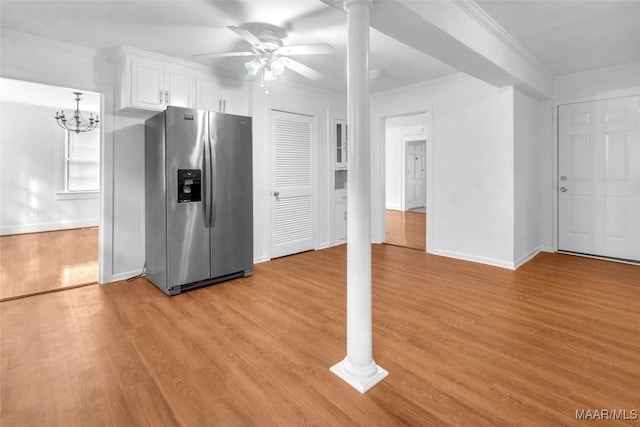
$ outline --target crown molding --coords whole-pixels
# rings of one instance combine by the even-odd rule
[[[555,77],[554,75],[541,61],[504,29],[489,15],[473,0],[451,0],[451,2],[457,6],[478,23],[486,30],[500,41],[508,46],[530,65],[534,67],[551,79]]]
[[[4,43],[4,38],[10,38],[26,40],[42,44],[47,46],[65,50],[74,53],[89,57],[93,57],[97,54],[96,50],[46,38],[29,34],[6,29],[1,29],[1,37]]]

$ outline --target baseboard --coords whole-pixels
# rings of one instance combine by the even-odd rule
[[[321,243],[314,249],[319,250],[326,249],[332,246],[328,243]]]
[[[542,251],[541,247],[537,247],[532,250],[528,253],[521,257],[517,260],[515,262],[515,269],[519,268],[521,266],[526,263],[533,258],[539,253]]]
[[[264,256],[254,257],[253,263],[256,264],[262,263],[265,262],[270,261],[270,258],[267,257],[263,255]]]
[[[99,219],[90,219],[88,220],[66,221],[51,223],[44,223],[8,226],[0,226],[0,235],[20,234],[29,233],[51,231],[69,229],[91,227],[95,227],[99,226]]]
[[[434,249],[436,250],[430,250],[429,253],[436,255],[452,258],[494,266],[508,269],[513,270],[515,269],[514,263],[508,261],[500,260],[462,253],[452,251],[442,250]]]
[[[402,210],[401,205],[388,205],[387,207],[386,205],[386,210],[393,210],[400,211]]]
[[[115,274],[114,273],[109,280],[104,283],[118,282],[116,281],[123,281],[139,275],[140,275],[142,270],[134,270],[136,271],[123,272]]]
[[[553,253],[556,252],[554,248],[551,246],[547,246],[543,245],[539,247],[540,251],[543,252]]]

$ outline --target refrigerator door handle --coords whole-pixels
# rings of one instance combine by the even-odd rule
[[[216,145],[216,140],[211,138],[209,135],[209,144],[208,144],[210,152],[210,166],[209,183],[211,189],[209,193],[211,196],[210,206],[209,227],[215,227],[216,220],[217,192],[217,168]]]
[[[204,209],[205,227],[209,227],[210,222],[211,210],[211,187],[210,148],[209,141],[205,138],[203,141],[203,158],[204,192]]]

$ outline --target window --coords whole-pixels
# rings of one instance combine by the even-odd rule
[[[100,133],[99,128],[92,131],[76,133],[72,131],[67,131],[65,140],[64,173],[64,191],[69,193],[74,192],[99,192],[100,166]]]

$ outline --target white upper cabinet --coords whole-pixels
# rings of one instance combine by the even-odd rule
[[[198,72],[197,79],[197,108],[205,110],[218,112],[222,110],[222,96],[221,83],[215,76]]]
[[[164,106],[164,66],[161,64],[139,60],[130,60],[131,88],[128,101],[129,106],[149,109],[162,110]]]
[[[165,67],[165,104],[168,105],[190,108],[194,108],[196,95],[195,90],[195,72],[185,67],[178,66],[173,66]]]
[[[235,81],[226,81],[222,88],[223,112],[232,114],[243,115],[248,115],[248,88],[247,83]]]
[[[248,93],[246,84],[241,82],[235,82],[222,79],[210,73],[198,73],[197,78],[197,109],[241,115],[247,115],[247,105]]]
[[[120,65],[120,108],[129,108],[160,111],[165,109],[168,105],[189,108],[195,108],[241,115],[246,115],[248,110],[248,89],[246,83],[221,79],[201,65],[162,56],[132,48],[122,47]]]
[[[163,110],[169,105],[191,108],[195,107],[195,72],[184,66],[141,58],[129,57],[126,61],[125,69],[122,76],[122,108],[131,107],[152,110]]]

